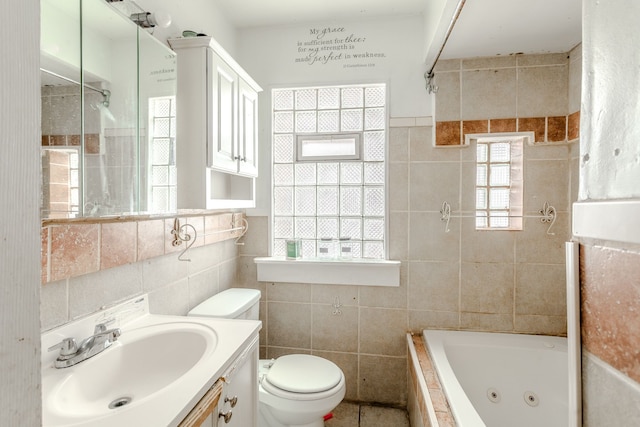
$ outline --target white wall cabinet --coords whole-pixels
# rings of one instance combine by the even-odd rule
[[[262,89],[212,37],[195,37],[170,40],[171,47],[177,52],[178,79],[177,90],[177,149],[178,209],[246,208],[255,206],[255,179],[258,174],[258,122],[258,94]]]

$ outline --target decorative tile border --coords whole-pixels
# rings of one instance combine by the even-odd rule
[[[579,129],[580,113],[579,111],[566,116],[535,117],[527,118],[509,118],[463,121],[436,121],[435,146],[464,146],[465,134],[511,132],[535,132],[535,143],[540,144],[551,143],[565,143],[574,141],[579,138]]]
[[[239,237],[242,230],[224,231],[241,227],[243,223],[243,213],[223,213],[217,212],[209,214],[183,215],[167,218],[150,218],[140,217],[99,219],[89,218],[67,221],[45,221],[41,229],[41,265],[42,271],[41,280],[43,284],[135,262],[184,250],[184,245],[172,246],[174,222],[177,217],[182,224],[191,224],[196,230],[197,237],[192,247],[207,245]]]

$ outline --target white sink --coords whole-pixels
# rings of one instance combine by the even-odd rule
[[[217,334],[212,328],[195,323],[186,322],[169,322],[128,330],[124,329],[120,338],[110,347],[99,354],[72,367],[61,369],[51,368],[43,372],[43,402],[45,421],[49,419],[64,423],[87,422],[97,418],[107,417],[112,413],[144,402],[182,378],[207,355],[215,351],[217,344]]]
[[[43,376],[43,388],[47,397],[43,403],[47,410],[62,418],[90,418],[103,416],[116,409],[122,408],[127,405],[135,405],[149,398],[182,377],[185,373],[194,367],[206,353],[214,351],[217,343],[216,334],[212,329],[193,323],[180,323],[174,322],[144,327],[125,332],[116,343],[101,353],[72,367],[49,371],[49,375]]]
[[[261,325],[259,321],[200,318],[149,314],[147,295],[141,295],[114,307],[105,309],[42,334],[42,363],[43,427],[77,426],[92,427],[177,426],[215,382],[231,368],[231,362],[248,346],[257,339]],[[68,368],[56,369],[53,364],[58,353],[45,350],[66,338],[72,337],[79,341],[91,335],[95,325],[110,320],[110,328],[120,327],[122,334],[113,345],[97,355]]]

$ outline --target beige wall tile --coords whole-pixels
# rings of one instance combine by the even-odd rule
[[[268,302],[268,341],[270,346],[289,347],[293,348],[310,349],[311,343],[311,305],[306,304],[279,302]]]
[[[266,283],[257,281],[257,268],[253,256],[240,256],[238,263],[239,267],[238,276],[238,286],[243,287],[257,289],[261,290],[263,298],[266,298],[266,287],[268,286]]]
[[[402,128],[389,128],[389,147],[388,158],[389,162],[402,161],[408,161],[409,145],[409,128],[404,127]]]
[[[311,351],[308,349],[293,348],[285,347],[280,347],[270,346],[267,350],[267,357],[265,358],[272,359],[276,359],[281,356],[291,354],[311,354]]]
[[[524,180],[525,184],[524,203],[524,212],[538,212],[546,202],[555,207],[557,211],[567,211],[569,207],[569,177],[570,169],[568,160],[549,160],[541,161],[534,160],[530,161],[526,161],[524,167]]]
[[[46,286],[41,287],[40,294],[40,312],[41,328],[43,332],[65,323],[70,320],[69,315],[68,296],[67,289],[68,279],[63,279],[59,281],[46,283]]]
[[[459,312],[450,312],[422,310],[408,310],[408,323],[409,331],[416,333],[420,333],[423,329],[459,329],[460,324],[459,319],[460,315]]]
[[[461,292],[461,311],[465,312],[499,314],[513,314],[514,270],[513,264],[484,263],[469,263],[463,262],[462,267]]]
[[[407,395],[407,361],[406,357],[391,357],[359,355],[359,400],[364,401],[373,401],[390,404],[406,405]]]
[[[188,313],[189,307],[188,293],[186,290],[188,286],[187,279],[182,279],[182,280],[155,290],[149,293],[149,308],[151,313],[156,314],[184,316]]]
[[[455,312],[459,310],[459,302],[460,288],[459,271],[460,265],[456,262],[409,262],[409,269],[408,300],[408,309]]]
[[[355,306],[359,304],[359,286],[327,285],[312,285],[311,290],[312,294],[311,299],[313,303],[320,304],[334,304],[337,297],[340,304],[347,306]]]
[[[303,302],[307,303],[311,301],[311,285],[307,284],[279,283],[271,283],[267,285],[267,292],[266,297],[268,301],[299,302]]]
[[[460,175],[460,165],[456,163],[416,162],[410,163],[409,180],[410,187],[409,198],[410,207],[412,211],[433,211],[438,212],[441,208],[443,201],[448,201],[453,207],[457,205],[459,191]]]
[[[407,327],[407,321],[406,310],[394,309],[367,308],[362,307],[360,310],[360,339],[359,352],[362,353],[393,356],[401,356],[406,355],[405,335]]]
[[[583,349],[582,356],[582,381],[583,405],[583,426],[588,427],[610,426],[631,427],[640,425],[640,394],[638,383],[630,381],[594,355]]]
[[[519,333],[548,335],[557,336],[567,336],[567,321],[566,316],[525,315],[520,315],[516,314],[514,330]]]
[[[484,57],[464,59],[462,61],[462,68],[465,70],[494,69],[499,68],[512,68],[516,66],[516,56],[504,56],[502,57]]]
[[[515,68],[478,71],[463,71],[462,76],[462,98],[461,116],[462,120],[472,120],[516,117],[516,73]]]
[[[222,291],[237,286],[238,282],[237,276],[238,266],[238,262],[236,258],[222,263],[218,266],[219,276],[219,290]]]
[[[517,89],[518,93],[517,117],[559,116],[568,114],[568,100],[566,94],[568,94],[568,65],[560,65],[557,66],[519,68]],[[558,94],[564,94],[560,97]]]
[[[566,65],[568,62],[568,53],[554,53],[550,54],[541,54],[517,55],[517,63],[518,67],[544,66],[547,65]]]
[[[409,216],[408,212],[391,212],[388,217],[389,219],[389,235],[387,240],[389,247],[389,255],[390,259],[400,260],[404,260],[408,259],[408,228]]]
[[[462,59],[451,59],[447,60],[443,59],[438,61],[434,69],[434,72],[438,73],[442,72],[460,70]]]
[[[566,315],[566,296],[565,267],[561,264],[517,264],[516,271],[515,314],[530,314],[554,316],[561,316]]]
[[[569,153],[571,144],[524,144],[524,156],[525,160],[565,160],[569,158]]]
[[[437,161],[448,162],[459,161],[460,154],[458,150],[454,149],[445,149],[437,148],[434,143],[435,131],[434,126],[422,127],[412,128],[410,132],[410,161]]]
[[[312,350],[318,350],[344,352],[349,352],[354,353],[358,352],[358,308],[346,306],[336,309],[330,305],[324,305],[314,304],[312,307],[312,319],[311,340]]]
[[[389,211],[404,211],[408,210],[408,183],[409,163],[405,162],[395,162],[388,165],[389,171],[389,186],[392,190],[388,194]]]
[[[333,362],[342,370],[345,377],[347,390],[346,388],[345,400],[357,400],[358,372],[358,355],[354,353],[346,353],[322,351],[313,350],[312,354],[324,358]]]
[[[249,225],[249,229],[241,241],[244,245],[239,246],[239,252],[244,255],[264,256],[268,256],[269,250],[268,228],[269,224],[269,218],[265,216],[252,216],[247,218]]]
[[[214,267],[210,269],[193,275],[188,276],[188,296],[189,310],[193,308],[210,297],[218,293],[219,291],[218,267]]]
[[[513,331],[513,315],[509,314],[470,313],[462,312],[460,315],[460,328],[462,329],[482,331],[493,332],[509,332]]]
[[[447,72],[443,73],[437,73],[433,82],[438,86],[438,91],[435,96],[435,111],[434,115],[437,121],[459,121],[461,118],[461,104],[460,99],[461,89],[459,72]]]
[[[497,230],[485,231],[475,229],[475,218],[455,219],[462,222],[461,249],[462,262],[489,263],[513,263],[515,258],[515,240],[518,232],[514,231]]]
[[[142,262],[142,275],[144,291],[149,292],[179,280],[188,276],[188,262],[182,262],[177,259],[177,254],[171,254],[150,259]]]
[[[360,287],[360,306],[365,307],[392,308],[406,309],[407,303],[407,262],[403,262],[401,266],[400,281],[400,287],[380,287],[374,286]]]
[[[455,261],[459,260],[460,241],[459,234],[459,220],[452,219],[449,225],[450,232],[445,232],[445,223],[441,221],[439,212],[412,212],[410,216],[409,260],[450,261]]]
[[[524,218],[524,230],[516,233],[516,262],[521,263],[539,263],[560,264],[564,265],[564,258],[565,242],[570,239],[569,220],[567,213],[557,213],[555,222],[551,230],[554,235],[547,234],[550,223],[542,223],[539,218]]]
[[[130,264],[86,275],[80,276],[69,279],[69,311],[70,319],[98,311],[104,305],[108,306],[139,294],[143,292],[141,268],[140,264]]]

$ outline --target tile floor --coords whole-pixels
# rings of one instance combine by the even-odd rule
[[[339,406],[332,411],[333,418],[325,422],[325,427],[410,427],[409,418],[406,410],[387,407],[360,405],[356,403],[342,402]]]

